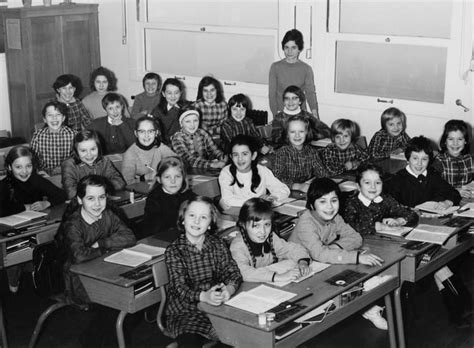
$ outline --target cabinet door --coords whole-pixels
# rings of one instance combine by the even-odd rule
[[[97,15],[83,14],[85,15],[77,15],[61,16],[63,50],[64,58],[64,73],[70,73],[76,75],[81,78],[84,88],[83,96],[89,92],[89,77],[91,72],[100,65],[99,56],[99,45]]]

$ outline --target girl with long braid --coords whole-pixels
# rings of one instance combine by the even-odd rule
[[[240,211],[239,218],[237,224],[240,230],[240,232],[232,242],[230,247],[231,253],[239,268],[244,281],[257,282],[283,282],[295,280],[310,273],[310,258],[305,248],[298,244],[292,242],[288,242],[278,236],[274,231],[273,214],[271,202],[257,197],[250,199],[244,203]],[[276,273],[267,267],[282,260],[288,260],[295,261],[295,267],[283,273]]]
[[[257,160],[258,150],[258,145],[255,139],[250,136],[239,134],[231,141],[229,156],[231,160],[231,164],[222,169],[219,176],[219,182],[221,190],[221,197],[220,205],[225,210],[234,207],[241,207],[244,202],[253,197],[260,197],[268,200],[277,202],[289,197],[290,191],[288,187],[274,176],[270,169],[258,164]]]

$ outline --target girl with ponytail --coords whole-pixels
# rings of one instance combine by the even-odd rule
[[[260,197],[272,201],[281,201],[289,197],[290,192],[289,188],[274,176],[270,169],[258,164],[257,160],[258,150],[258,145],[254,138],[246,135],[238,135],[231,140],[229,157],[231,158],[231,164],[223,168],[219,176],[219,181],[221,192],[221,197],[220,205],[225,210],[234,207],[241,207],[244,202],[253,197]]]
[[[230,247],[231,253],[239,268],[244,281],[257,282],[283,282],[295,280],[302,276],[309,274],[311,270],[309,266],[310,258],[304,247],[298,244],[292,242],[288,242],[278,236],[274,231],[274,227],[273,214],[271,202],[258,197],[252,198],[245,202],[241,208],[237,224],[240,230],[240,232],[232,242]],[[267,267],[282,260],[291,260],[283,273],[278,273]]]

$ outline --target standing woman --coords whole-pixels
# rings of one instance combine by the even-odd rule
[[[117,79],[114,73],[110,70],[106,68],[101,66],[93,71],[90,76],[90,80],[89,84],[92,92],[83,98],[82,102],[91,115],[93,119],[106,116],[107,114],[105,110],[102,105],[102,99],[108,92],[112,92],[117,90]]]
[[[67,105],[68,106],[68,110],[66,118],[66,125],[77,132],[87,127],[92,122],[92,117],[79,98],[83,88],[80,78],[71,74],[66,74],[58,77],[52,86],[56,94],[57,100]]]
[[[0,216],[7,216],[21,212],[25,210],[42,211],[49,207],[63,203],[66,199],[66,195],[64,191],[54,185],[53,183],[36,173],[33,154],[29,148],[25,146],[16,146],[10,150],[5,160],[5,166],[7,170],[7,174],[5,178],[0,181]],[[9,281],[9,288],[12,293],[17,293],[21,274],[24,268],[24,264],[21,264],[7,268],[7,273]]]
[[[312,68],[307,64],[299,60],[299,55],[304,46],[303,37],[302,33],[296,29],[292,29],[286,33],[282,41],[282,48],[285,54],[285,58],[271,65],[269,76],[269,99],[271,112],[276,115],[278,111],[283,111],[283,92],[288,86],[293,85],[301,88],[304,92],[313,116],[319,119],[318,105],[314,81],[314,76]],[[305,105],[301,106],[305,109]]]
[[[141,116],[136,122],[135,132],[136,142],[130,146],[124,154],[123,158],[121,171],[124,178],[129,185],[140,181],[155,182],[156,173],[156,169],[163,158],[176,155],[169,147],[161,142],[159,135],[158,126],[154,118],[147,116]]]

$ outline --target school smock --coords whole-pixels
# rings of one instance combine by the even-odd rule
[[[164,191],[161,185],[157,184],[147,196],[140,236],[142,238],[152,235],[157,235],[160,240],[165,240],[171,242],[175,240],[179,235],[177,228],[178,214],[180,206],[184,201],[194,198],[197,195],[192,191],[188,189],[183,192],[179,192],[175,194],[170,194]]]
[[[147,115],[152,113],[152,112],[158,104],[160,100],[160,94],[158,90],[155,95],[151,96],[145,92],[135,95],[134,102],[132,107],[131,114],[134,119],[138,119],[139,117]]]
[[[162,138],[161,140],[166,144],[169,145],[171,144],[171,137],[182,128],[179,123],[179,116],[181,113],[181,107],[178,105],[172,107],[165,112],[158,104],[151,113],[160,126],[160,131]]]
[[[345,223],[341,216],[338,214],[329,222],[322,220],[314,211],[306,210],[299,218],[289,240],[302,245],[307,249],[313,259],[317,261],[335,264],[356,264],[357,260],[357,249],[362,246],[362,237],[349,224]]]
[[[261,136],[251,118],[246,117],[240,121],[236,121],[233,117],[229,117],[221,124],[221,139],[223,143],[223,148],[226,153],[228,153],[231,151],[230,144],[234,137],[240,134],[251,136],[254,138],[259,148],[260,149],[264,145],[264,141]]]
[[[110,181],[115,190],[120,190],[125,189],[126,183],[122,177],[121,173],[117,170],[113,164],[108,158],[102,157],[94,162],[94,164],[90,166],[83,162],[78,161],[73,158],[71,158],[63,162],[61,166],[62,172],[62,184],[68,199],[72,199],[76,194],[77,185],[80,179],[88,175],[93,174],[104,176]]]
[[[395,150],[400,148],[405,150],[410,139],[410,138],[404,130],[399,135],[395,137],[389,134],[385,129],[381,129],[375,133],[370,142],[368,150],[369,154],[372,159],[378,160],[390,157],[391,152]]]
[[[122,117],[122,123],[119,125],[111,125],[108,121],[108,117],[100,117],[102,118],[95,119],[89,127],[89,129],[96,131],[100,138],[103,149],[103,154],[123,153],[134,143],[136,138],[134,133],[135,125],[135,120],[126,117]]]
[[[437,155],[434,162],[434,167],[440,172],[443,179],[456,188],[460,188],[462,185],[466,185],[474,180],[474,158],[472,154],[468,154],[460,155],[456,157],[452,156],[447,152],[445,152]]]
[[[85,290],[78,276],[70,272],[71,265],[85,262],[99,257],[112,250],[116,250],[131,246],[135,244],[136,240],[133,233],[118,216],[108,209],[104,210],[100,219],[91,224],[85,221],[81,213],[81,208],[79,208],[64,222],[59,231],[63,245],[67,251],[67,257],[63,268],[65,277],[66,295],[77,303],[88,303],[89,299]],[[100,247],[97,248],[91,247],[96,241]]]
[[[271,282],[275,272],[265,267],[273,264],[273,255],[271,252],[265,253],[261,256],[256,256],[256,265],[254,268],[251,254],[240,232],[231,242],[230,249],[233,259],[236,261],[242,275],[244,281],[255,282]],[[291,241],[286,241],[278,236],[277,234],[272,232],[272,240],[273,248],[278,259],[280,261],[288,259],[297,262],[302,259],[309,259],[308,253],[304,247]]]
[[[155,146],[149,150],[140,149],[137,144],[133,143],[123,155],[121,172],[128,185],[140,181],[139,177],[153,172],[150,168],[156,171],[159,164],[163,158],[177,155],[169,147],[164,144],[160,144],[159,146]]]
[[[42,201],[46,197],[49,202],[53,206],[63,203],[66,199],[66,195],[64,191],[56,186],[50,181],[38,174],[33,172],[30,177],[26,182],[21,181],[10,175],[0,181],[0,216],[7,216],[21,212],[25,210],[25,204],[31,204],[38,201]]]
[[[241,207],[246,200],[255,197],[260,197],[266,194],[268,190],[272,196],[276,197],[278,202],[289,197],[290,193],[288,186],[283,183],[274,176],[271,170],[261,165],[257,164],[257,170],[261,180],[259,185],[253,193],[251,189],[252,181],[252,170],[246,173],[242,173],[237,170],[236,173],[237,180],[244,186],[239,187],[236,181],[232,186],[231,184],[234,180],[230,170],[231,165],[225,166],[221,171],[218,178],[221,192],[221,202],[224,206],[233,207]]]
[[[270,68],[269,77],[269,99],[271,112],[275,115],[278,111],[283,110],[283,94],[285,89],[289,86],[294,85],[300,88],[304,91],[306,98],[311,110],[318,109],[318,104],[315,87],[313,70],[309,65],[299,60],[293,63],[288,63],[285,58],[281,60],[273,63]]]
[[[277,150],[274,155],[273,172],[277,178],[286,184],[291,188],[294,183],[302,183],[312,178],[320,178],[329,176],[326,169],[322,163],[316,148],[308,144],[303,146],[303,150],[299,150],[290,145],[285,145]]]
[[[407,221],[406,225],[411,226],[415,225],[418,221],[418,215],[412,210],[402,205],[389,195],[383,194],[379,196],[382,200],[378,202],[372,201],[370,202],[366,199],[361,199],[361,195],[360,193],[351,197],[346,201],[343,214],[344,221],[349,224],[358,232],[362,235],[372,234],[376,233],[375,226],[375,222],[381,222],[385,218],[403,218]],[[366,203],[370,203],[367,207]]]
[[[65,122],[67,126],[74,130],[74,131],[78,132],[84,129],[90,125],[92,121],[92,117],[81,101],[81,100],[77,99],[70,103],[64,103],[67,105],[68,109]],[[59,98],[58,101],[63,102]]]
[[[201,111],[201,122],[200,126],[205,130],[212,136],[218,136],[221,132],[221,126],[225,119],[227,119],[228,112],[227,109],[227,104],[224,100],[219,103],[214,102],[210,104],[200,99],[194,103],[195,108]]]
[[[440,176],[441,175],[432,168],[428,168],[426,176],[420,177],[416,177],[408,172],[406,168],[396,173],[387,183],[387,192],[400,203],[412,207],[427,201],[438,201],[450,200],[455,205],[459,204],[461,197],[459,192]]]
[[[352,162],[353,166],[352,170],[355,170],[361,163],[366,161],[369,159],[369,155],[367,151],[355,143],[351,143],[345,150],[341,150],[336,144],[332,143],[325,147],[322,151],[322,159],[330,175],[332,176],[341,174],[347,171],[345,165],[348,161]]]
[[[169,281],[167,289],[168,301],[166,309],[166,327],[175,336],[186,333],[195,333],[214,339],[212,333],[213,329],[210,321],[206,314],[199,310],[197,306],[200,300],[200,292],[209,290],[212,286],[220,284],[231,285],[237,290],[242,282],[242,277],[236,263],[232,258],[229,250],[223,240],[216,236],[206,233],[201,250],[189,242],[183,232],[179,238],[169,245],[165,252],[165,260],[169,275]]]

